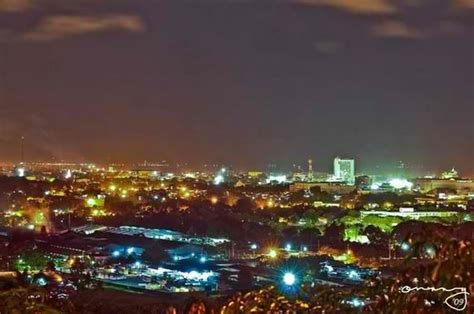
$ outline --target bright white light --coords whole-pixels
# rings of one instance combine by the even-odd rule
[[[115,257],[118,257],[120,254],[120,252],[118,251],[113,251],[112,255]]]
[[[257,248],[257,244],[252,244],[251,247],[252,250],[256,250]]]
[[[403,243],[401,246],[402,250],[407,251],[411,248],[410,247],[408,243]]]
[[[142,264],[138,261],[136,261],[135,264],[136,267],[140,267],[141,265]]]
[[[359,278],[359,275],[357,271],[353,270],[351,270],[350,272],[349,270],[348,277],[351,279],[355,279]]]
[[[70,179],[72,177],[72,173],[70,169],[68,169],[64,175],[65,180],[66,179]]]
[[[218,185],[224,182],[224,177],[220,174],[218,175],[214,178],[214,184],[217,185]]]
[[[17,172],[18,177],[24,177],[25,175],[25,168],[19,168],[18,167]]]
[[[378,190],[380,188],[380,184],[374,183],[370,186],[371,191],[372,190]]]
[[[280,184],[283,183],[287,182],[287,177],[284,175],[270,175],[265,182],[270,183],[275,181]]]
[[[39,278],[37,281],[38,285],[43,286],[45,286],[47,283],[44,278]]]
[[[306,251],[304,252],[308,251],[308,248],[306,246],[303,246],[303,251]]]
[[[208,272],[203,272],[201,273],[196,271],[192,271],[187,273],[185,272],[179,272],[180,275],[186,279],[190,280],[207,281],[209,277],[214,276],[214,274],[212,271]]]
[[[132,254],[134,252],[134,248],[132,247],[130,248],[128,248],[127,251],[128,254]]]
[[[413,183],[412,183],[405,179],[393,179],[389,181],[389,183],[393,188],[398,189],[410,189],[413,187]]]
[[[364,302],[356,298],[355,297],[352,301],[352,305],[355,307],[359,307],[364,306]]]
[[[326,265],[324,266],[328,272],[333,272],[334,270],[334,268],[330,265]]]
[[[204,263],[208,260],[207,259],[205,256],[201,256],[200,258],[200,262],[203,263]]]
[[[290,251],[291,251],[292,247],[291,244],[287,244],[285,247],[285,250]]]
[[[296,280],[296,278],[294,274],[289,272],[287,273],[285,273],[283,277],[283,282],[287,285],[291,286],[291,285],[295,284]]]
[[[173,256],[173,260],[175,261],[179,261],[177,260],[179,259],[178,256]]]

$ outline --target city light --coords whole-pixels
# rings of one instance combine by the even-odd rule
[[[44,278],[40,278],[37,280],[37,284],[40,286],[45,286],[47,283],[45,279]]]
[[[431,247],[427,247],[425,250],[427,255],[431,256],[429,257],[434,257],[435,253],[435,250]]]
[[[273,182],[278,182],[276,183],[281,184],[287,182],[287,177],[284,175],[270,175],[266,181],[267,184]]]
[[[219,174],[220,175],[217,175],[214,179],[214,183],[215,185],[219,185],[224,182],[224,178],[223,176]]]
[[[0,0],[0,269],[0,313],[141,313],[145,312],[234,314],[241,313],[474,313],[474,243],[473,82],[474,76],[472,30],[474,0],[335,0],[107,1]]]
[[[334,272],[334,267],[328,264],[325,264],[324,267],[328,272]]]
[[[360,307],[364,306],[364,302],[357,298],[354,298],[351,302],[351,304],[355,307]]]
[[[24,177],[25,175],[25,168],[18,168],[17,171],[17,176],[20,177]]]
[[[350,270],[347,275],[348,275],[348,278],[354,280],[360,279],[360,274],[355,270]]]
[[[371,184],[370,189],[373,190],[378,190],[380,188],[380,184],[376,183],[372,183],[374,184]]]
[[[389,181],[389,183],[393,188],[398,189],[410,189],[413,187],[413,183],[412,183],[405,179],[400,179],[396,178]]]
[[[270,249],[268,255],[269,257],[273,259],[277,257],[277,255],[278,255],[276,250],[274,249]]]
[[[295,284],[296,280],[296,278],[294,274],[290,272],[286,272],[283,277],[283,281],[285,284],[286,285],[291,286]]]
[[[87,201],[86,200],[88,206],[91,207],[95,206],[96,204],[96,200],[93,198],[88,198]]]

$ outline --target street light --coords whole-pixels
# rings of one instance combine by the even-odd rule
[[[364,302],[358,299],[359,298],[354,298],[352,301],[352,305],[355,307],[360,307],[364,306]]]
[[[274,249],[270,249],[272,250],[269,250],[268,256],[273,259],[277,257],[277,251]]]
[[[296,278],[294,274],[290,272],[288,272],[284,274],[283,279],[284,284],[290,286],[294,285],[296,281]]]
[[[356,270],[352,270],[348,272],[348,277],[351,279],[357,279],[359,278],[359,274]]]

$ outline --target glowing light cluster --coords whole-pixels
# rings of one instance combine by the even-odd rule
[[[400,179],[396,178],[389,181],[389,183],[393,188],[398,189],[410,189],[413,187],[413,183],[412,183],[405,179]]]

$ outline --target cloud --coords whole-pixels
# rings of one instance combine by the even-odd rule
[[[461,9],[474,9],[474,0],[455,0],[455,6]]]
[[[343,49],[344,45],[342,42],[334,41],[315,41],[313,45],[316,51],[322,54],[334,54]]]
[[[295,2],[304,4],[308,5],[323,6],[333,7],[356,14],[388,14],[395,13],[398,11],[396,6],[393,5],[386,0],[295,0]]]
[[[32,1],[30,0],[0,0],[0,12],[18,12],[23,11],[31,7],[32,5]]]
[[[133,32],[142,32],[145,28],[144,24],[138,16],[125,14],[108,14],[104,15],[95,16],[78,15],[74,16],[64,15],[46,17],[40,21],[39,25],[33,30],[28,32],[23,35],[23,39],[34,41],[47,41],[67,37],[91,33],[95,33],[118,30]]]
[[[389,21],[384,21],[377,24],[373,27],[373,34],[379,37],[400,38],[414,39],[425,38],[428,34],[419,29],[409,25],[401,21],[391,20],[387,20]]]

